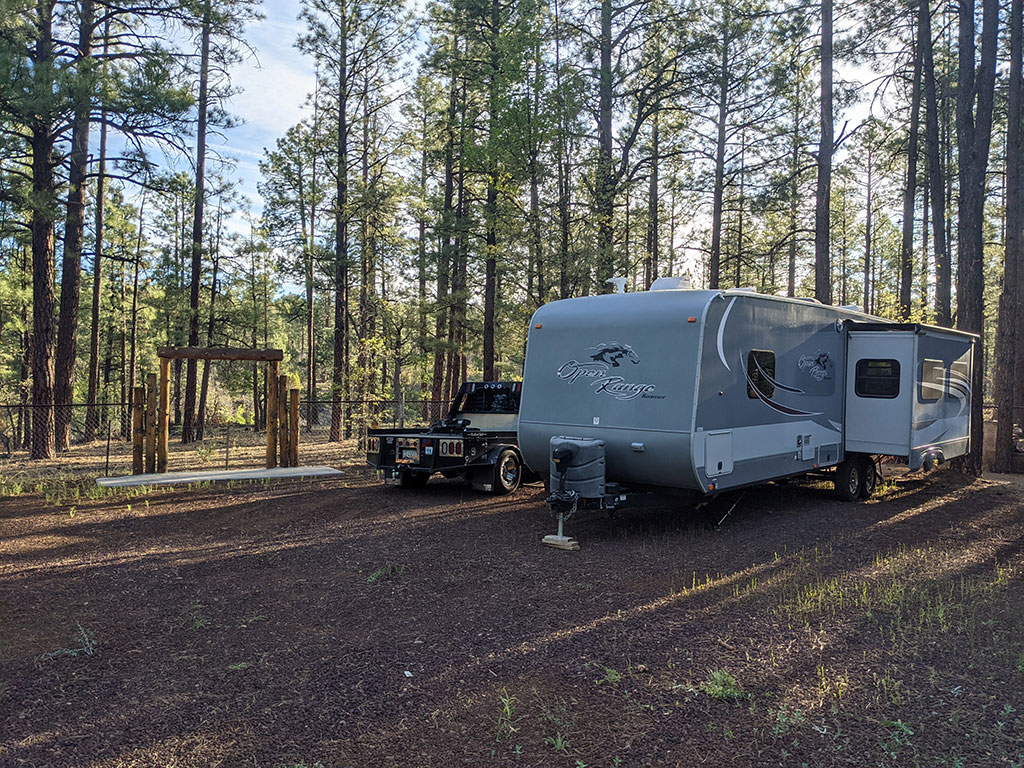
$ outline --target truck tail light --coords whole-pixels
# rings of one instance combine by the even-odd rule
[[[367,443],[367,453],[380,453],[380,438],[376,437],[369,437]]]
[[[439,445],[440,455],[448,457],[459,457],[463,455],[463,440],[442,440]]]

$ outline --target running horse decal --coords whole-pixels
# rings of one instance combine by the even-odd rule
[[[591,348],[599,351],[595,354],[590,356],[591,360],[603,363],[613,367],[618,367],[621,360],[626,359],[630,360],[633,364],[639,364],[640,360],[638,355],[631,346],[614,342],[609,343],[603,343]]]

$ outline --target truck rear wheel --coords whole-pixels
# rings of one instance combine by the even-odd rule
[[[420,488],[426,485],[429,478],[429,473],[425,472],[420,472],[408,470],[403,470],[400,474],[400,486],[403,488]]]
[[[846,459],[838,465],[835,471],[835,491],[839,499],[845,501],[854,501],[861,497],[864,489],[865,465],[862,456],[853,456]]]
[[[501,495],[513,492],[521,485],[523,471],[522,463],[516,451],[511,449],[503,449],[499,455],[494,470],[493,494]]]

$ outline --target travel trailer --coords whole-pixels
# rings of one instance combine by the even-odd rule
[[[650,291],[601,295],[557,301],[540,307],[531,319],[518,427],[520,450],[527,465],[550,481],[553,505],[615,507],[635,491],[686,492],[704,495],[832,468],[838,497],[851,501],[872,494],[876,480],[874,456],[902,457],[912,469],[929,468],[969,451],[972,350],[975,337],[969,333],[916,323],[899,323],[812,301],[759,294],[748,290],[660,290],[657,281]]]

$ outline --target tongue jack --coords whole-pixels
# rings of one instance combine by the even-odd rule
[[[581,549],[576,539],[564,535],[564,522],[576,512],[579,496],[576,490],[566,490],[566,478],[573,454],[572,450],[567,447],[557,447],[552,450],[551,460],[559,476],[558,488],[552,492],[546,500],[551,510],[557,517],[557,534],[544,536],[542,541],[544,545],[563,550],[573,551]]]

